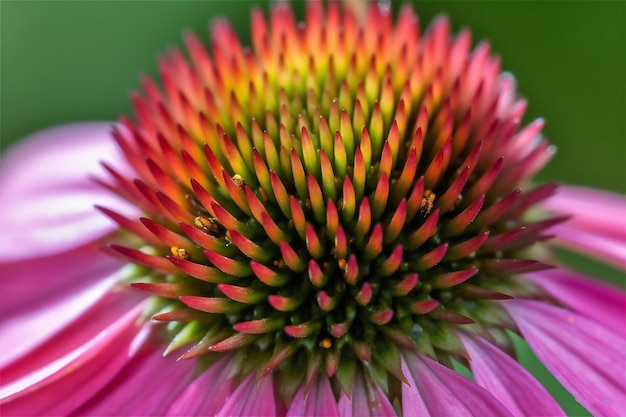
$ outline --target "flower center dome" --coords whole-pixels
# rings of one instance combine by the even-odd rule
[[[296,24],[288,6],[276,4],[267,23],[259,11],[253,14],[253,49],[242,48],[232,29],[223,20],[213,24],[210,54],[192,34],[185,37],[189,61],[177,50],[160,60],[162,89],[145,79],[145,94],[133,96],[137,122],[124,119],[114,134],[137,176],[130,180],[111,168],[112,187],[146,213],[137,223],[108,209],[103,210],[130,232],[114,249],[142,267],[135,269],[132,285],[155,295],[149,314],[168,324],[172,337],[168,352],[189,345],[182,359],[205,355],[208,361],[225,354],[241,355],[241,372],[275,372],[311,382],[320,371],[334,377],[341,386],[348,387],[358,365],[379,381],[403,380],[397,349],[415,349],[446,364],[462,352],[455,329],[469,326],[502,340],[504,315],[495,301],[525,290],[513,281],[513,273],[542,266],[519,252],[542,237],[540,223],[529,223],[521,215],[552,191],[550,185],[525,194],[518,189],[553,153],[539,134],[541,122],[519,129],[526,102],[516,99],[514,79],[500,72],[499,62],[483,42],[472,51],[470,35],[465,31],[452,38],[446,19],[437,19],[423,35],[412,9],[403,7],[396,20],[373,4],[363,18],[337,4],[309,3],[305,23]]]

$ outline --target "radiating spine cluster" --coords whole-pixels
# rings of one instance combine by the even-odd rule
[[[114,136],[138,176],[133,181],[107,166],[115,192],[140,203],[146,216],[135,222],[107,208],[102,210],[143,242],[144,248],[112,245],[117,252],[148,268],[135,287],[154,293],[162,310],[153,319],[168,322],[175,336],[167,351],[196,343],[182,358],[220,352],[254,353],[248,370],[281,372],[283,362],[291,362],[289,378],[304,378],[308,387],[322,369],[348,391],[358,362],[385,388],[388,375],[403,380],[397,348],[416,349],[444,363],[463,354],[453,328],[470,324],[499,343],[507,343],[500,329],[507,316],[488,300],[506,298],[518,291],[510,277],[513,272],[543,267],[535,261],[515,258],[519,250],[540,239],[546,223],[526,223],[520,219],[528,208],[554,191],[549,185],[524,194],[516,187],[545,163],[552,153],[539,134],[542,122],[536,122],[517,132],[526,102],[516,99],[513,78],[500,74],[499,62],[482,43],[470,54],[471,40],[466,30],[451,39],[446,19],[437,19],[421,39],[417,18],[409,7],[401,9],[394,27],[390,14],[372,3],[364,21],[336,3],[309,2],[304,25],[296,24],[288,6],[275,4],[267,24],[259,11],[253,14],[253,50],[242,48],[230,27],[223,21],[214,23],[210,55],[192,34],[185,37],[192,65],[176,50],[161,61],[162,91],[148,79],[144,81],[145,94],[133,96],[137,121],[124,120]]]

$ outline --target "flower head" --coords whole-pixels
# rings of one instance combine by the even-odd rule
[[[61,307],[74,321],[58,331],[72,334],[75,348],[48,360],[33,341],[35,365],[9,361],[9,384],[1,390],[8,412],[37,412],[31,398],[61,385],[72,386],[103,359],[110,365],[69,400],[55,405],[56,414],[130,413],[228,415],[513,415],[563,414],[556,402],[509,354],[515,351],[509,332],[518,332],[563,384],[594,414],[615,416],[622,406],[624,335],[618,312],[625,300],[615,290],[563,270],[547,270],[552,261],[545,253],[550,228],[574,248],[586,245],[605,257],[624,262],[624,243],[613,232],[619,220],[595,216],[594,210],[577,212],[574,221],[564,224],[567,198],[579,201],[576,190],[558,194],[556,185],[532,186],[529,180],[555,152],[541,135],[541,121],[519,126],[526,104],[516,96],[514,78],[500,72],[499,61],[482,42],[472,52],[469,31],[452,36],[446,18],[436,19],[422,35],[413,9],[403,8],[395,21],[388,10],[372,2],[364,13],[333,3],[309,2],[305,22],[297,25],[288,5],[274,5],[267,22],[258,10],[252,17],[253,49],[243,48],[227,21],[213,23],[210,53],[191,33],[185,36],[189,60],[177,49],[160,61],[162,88],[145,78],[143,94],[133,94],[136,120],[122,119],[111,134],[124,156],[104,163],[105,173],[95,180],[122,200],[97,207],[120,227],[106,238],[112,253],[133,264],[111,276],[108,256],[102,260],[106,273],[79,296],[79,316]],[[128,403],[141,385],[155,383],[152,368],[178,376],[149,390],[156,399]],[[472,369],[477,385],[453,371],[455,361]],[[2,265],[16,275],[30,267],[15,260]],[[151,295],[109,289],[116,283],[126,283]],[[615,198],[616,213],[624,212],[623,198],[600,196],[598,202]],[[103,327],[107,330],[90,339],[75,335]],[[82,247],[68,252],[68,260],[85,258]],[[100,318],[111,303],[111,317]],[[179,360],[162,359],[160,352]]]

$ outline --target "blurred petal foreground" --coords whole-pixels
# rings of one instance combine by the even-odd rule
[[[160,83],[144,79],[143,93],[134,95],[135,119],[58,127],[33,136],[8,153],[0,167],[1,388],[1,415],[404,416],[551,416],[564,414],[557,402],[516,359],[513,334],[524,339],[552,374],[595,416],[617,416],[626,411],[624,291],[558,265],[550,249],[559,245],[625,269],[626,198],[607,192],[529,182],[555,151],[541,135],[542,121],[519,126],[527,103],[517,97],[514,77],[504,74],[486,42],[473,47],[468,30],[452,36],[446,18],[438,18],[421,33],[415,12],[405,6],[394,19],[386,8],[370,2],[365,11],[313,1],[308,4],[304,23],[296,22],[288,3],[274,3],[267,19],[259,10],[252,13],[252,48],[243,48],[227,21],[213,23],[209,49],[191,34],[185,36],[187,55],[177,50],[160,59]],[[454,371],[466,367],[475,381]]]

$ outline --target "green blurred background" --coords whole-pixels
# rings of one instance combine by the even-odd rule
[[[267,8],[268,2],[226,1],[11,1],[1,0],[1,89],[0,136],[3,148],[36,130],[61,123],[85,120],[112,120],[130,111],[128,92],[137,86],[140,73],[156,74],[156,57],[170,47],[180,45],[181,30],[188,28],[202,34],[207,33],[207,23],[213,16],[224,15],[232,19],[244,39],[249,39],[248,21],[250,5],[257,4]],[[624,1],[555,1],[545,2],[451,1],[418,1],[416,7],[424,27],[436,14],[444,12],[450,16],[455,30],[467,25],[473,30],[474,40],[489,39],[494,51],[502,57],[504,69],[516,74],[520,93],[529,100],[527,121],[537,117],[546,118],[545,135],[558,146],[559,153],[539,178],[599,187],[625,192],[625,67]]]
[[[249,37],[249,10],[252,5],[268,6],[268,2],[232,1],[2,1],[0,5],[0,138],[2,151],[26,135],[43,128],[63,123],[92,120],[115,120],[119,115],[131,113],[127,94],[138,85],[139,75],[145,73],[156,76],[156,58],[172,46],[180,46],[182,29],[191,29],[204,36],[207,32],[207,22],[219,15],[230,17],[247,45]],[[544,133],[558,148],[557,156],[538,179],[599,187],[624,193],[626,177],[625,92],[625,1],[619,1],[451,1],[418,1],[415,6],[423,27],[438,13],[450,15],[454,31],[464,26],[471,27],[475,41],[486,39],[491,41],[493,51],[502,57],[503,69],[517,75],[519,93],[529,100],[526,122],[538,117],[546,118]],[[525,349],[521,359],[558,395],[569,415],[587,415],[583,411]]]

